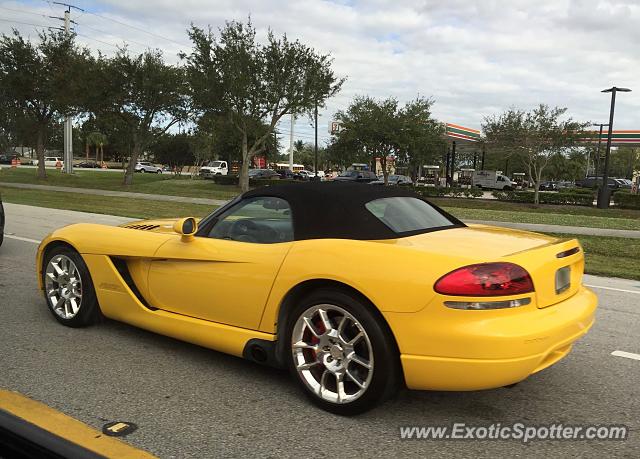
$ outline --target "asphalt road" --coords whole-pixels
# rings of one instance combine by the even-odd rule
[[[100,220],[104,223],[117,223],[126,219],[12,205],[7,205],[9,235],[0,251],[0,388],[18,391],[98,428],[112,420],[133,421],[140,428],[124,439],[161,457],[259,456],[264,457],[349,457],[450,456],[463,457],[574,456],[640,457],[640,361],[611,355],[614,350],[640,354],[640,283],[589,276],[585,282],[596,287],[601,302],[596,325],[565,360],[511,388],[463,393],[402,391],[395,399],[366,414],[353,418],[342,418],[321,411],[308,404],[285,373],[110,321],[87,329],[69,329],[58,324],[51,316],[37,287],[34,272],[35,243],[47,232],[41,228],[83,220]],[[433,426],[464,422],[470,425],[507,424],[520,421],[531,424],[625,424],[632,428],[627,441],[536,441],[526,445],[514,440],[475,441],[463,440],[400,440],[400,426]]]

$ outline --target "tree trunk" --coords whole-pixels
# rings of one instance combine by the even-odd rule
[[[89,157],[89,144],[88,140],[85,140],[85,148],[86,160],[88,163]]]
[[[124,185],[131,185],[133,180],[133,176],[136,164],[139,157],[143,150],[142,146],[138,140],[137,135],[134,138],[134,144],[130,159],[125,171],[125,174],[123,182]]]
[[[246,131],[242,133],[242,156],[243,158],[239,180],[239,184],[243,193],[249,190],[249,179],[248,175],[249,165],[250,160],[248,150],[248,143]]]
[[[39,125],[37,131],[37,136],[36,151],[38,162],[38,178],[45,179],[47,177],[44,160],[44,126]]]
[[[102,165],[104,161],[104,156],[103,145],[101,142],[100,147],[100,165]]]
[[[382,155],[380,161],[383,172],[383,177],[384,185],[388,185],[388,177],[389,175],[387,167],[387,160],[386,155]]]

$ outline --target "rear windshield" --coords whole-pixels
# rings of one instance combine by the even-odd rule
[[[366,209],[386,225],[393,231],[397,233],[417,232],[451,226],[456,226],[456,222],[452,221],[428,203],[419,199],[411,197],[392,197],[374,200],[365,204]]]

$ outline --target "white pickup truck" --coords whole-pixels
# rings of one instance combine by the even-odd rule
[[[215,160],[217,161],[211,161],[205,165],[200,168],[200,175],[204,178],[211,178],[217,175],[228,175],[228,166],[227,161]]]
[[[474,171],[472,178],[472,186],[487,189],[506,190],[504,191],[514,190],[516,187],[516,183],[511,181],[508,177],[496,171],[481,170],[479,171]]]

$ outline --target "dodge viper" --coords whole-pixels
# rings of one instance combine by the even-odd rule
[[[312,401],[328,411],[345,415],[361,413],[392,395],[401,385],[412,389],[466,391],[510,386],[560,361],[592,326],[598,298],[582,284],[584,255],[578,241],[481,225],[466,225],[408,189],[397,187],[370,187],[359,184],[313,182],[268,186],[246,192],[199,221],[193,218],[135,222],[116,227],[79,223],[56,230],[42,241],[37,252],[37,275],[49,309],[60,323],[73,327],[89,325],[105,317],[267,365],[287,369]]]

